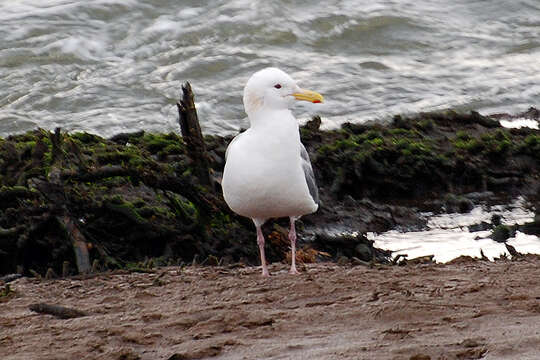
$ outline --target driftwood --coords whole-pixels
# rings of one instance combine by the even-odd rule
[[[22,275],[20,274],[10,274],[0,277],[0,282],[4,283],[8,283],[18,279],[22,277]]]
[[[3,237],[9,237],[15,235],[19,232],[21,227],[17,226],[16,227],[5,229],[1,227],[0,228],[0,239]]]
[[[30,304],[29,309],[32,311],[42,314],[49,314],[61,319],[66,319],[87,316],[87,313],[80,310],[61,306],[43,303]]]
[[[194,95],[188,81],[182,87],[183,97],[177,103],[179,115],[179,122],[183,138],[187,146],[188,154],[194,162],[195,175],[199,178],[200,183],[207,186],[211,185],[209,170],[209,162],[205,143],[202,134],[194,101]]]

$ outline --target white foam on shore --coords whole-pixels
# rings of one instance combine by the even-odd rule
[[[535,129],[539,129],[539,124],[537,120],[522,118],[516,118],[518,119],[501,120],[499,121],[503,127],[510,128],[520,128],[525,127]]]
[[[393,230],[380,234],[368,233],[368,238],[374,241],[376,247],[392,251],[393,255],[402,254],[407,254],[409,259],[421,256],[434,255],[435,261],[444,263],[462,255],[466,255],[474,257],[480,257],[480,249],[490,259],[508,253],[504,244],[496,242],[489,238],[492,232],[488,231],[468,232],[468,226],[482,222],[489,222],[493,213],[502,216],[502,223],[508,225],[523,224],[533,220],[534,212],[524,209],[524,199],[520,198],[509,206],[495,206],[488,209],[481,206],[474,208],[469,214],[445,214],[431,217],[428,222],[428,230],[424,231],[403,233]],[[518,252],[540,254],[540,237],[533,235],[528,235],[518,231],[513,238],[509,239],[508,243],[516,248]]]

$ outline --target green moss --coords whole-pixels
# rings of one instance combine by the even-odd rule
[[[512,230],[509,226],[505,225],[499,225],[494,228],[491,236],[493,240],[497,241],[498,242],[505,242],[508,238],[512,236]]]
[[[8,297],[15,294],[15,291],[11,289],[10,285],[8,282],[0,291],[0,298],[3,298]]]
[[[142,146],[151,153],[154,154],[165,151],[166,148],[173,151],[178,151],[183,152],[183,142],[175,133],[170,133],[165,135],[145,134],[142,139]]]
[[[214,215],[211,220],[210,225],[213,228],[226,228],[230,226],[231,224],[231,219],[229,214],[225,214],[225,213],[220,212],[215,214]]]
[[[464,141],[469,141],[471,138],[467,132],[460,130],[461,131],[457,131],[456,135],[456,139]]]
[[[467,135],[465,136],[459,136],[454,140],[453,141],[453,145],[459,150],[463,150],[473,154],[481,152],[485,147],[484,143],[475,138],[471,138]]]
[[[434,129],[435,125],[432,119],[428,118],[427,119],[423,119],[419,121],[415,124],[416,126],[416,127],[425,132],[431,131]]]
[[[138,224],[146,224],[147,220],[140,216],[133,204],[129,202],[123,200],[122,196],[117,195],[107,198],[104,203],[106,207],[110,210],[125,216],[132,221]]]
[[[97,151],[95,157],[99,164],[114,164],[133,163],[137,163],[137,160],[140,160],[141,155],[138,151],[133,149],[128,148],[123,151],[116,150],[103,152],[101,151]]]
[[[35,139],[30,141],[18,142],[15,145],[17,150],[22,151],[24,151],[28,149],[31,150],[35,147],[36,143]]]
[[[388,132],[389,134],[395,136],[410,136],[411,133],[410,130],[399,128],[392,128],[388,130]]]
[[[121,186],[129,183],[130,182],[127,178],[119,176],[115,176],[113,177],[105,178],[100,181],[101,185],[107,188],[112,188]]]
[[[377,147],[381,147],[384,143],[384,139],[379,137],[376,138],[367,140],[366,142],[373,146]]]
[[[173,194],[168,196],[170,209],[174,212],[175,216],[176,217],[185,221],[192,223],[198,222],[199,216],[199,211],[194,203],[179,195]]]
[[[539,145],[540,145],[540,135],[532,134],[528,136],[524,139],[524,141],[525,145],[529,147],[535,147]]]
[[[422,142],[410,142],[408,148],[413,155],[432,155],[432,149],[430,145]]]
[[[540,135],[532,134],[531,134],[526,137],[521,145],[517,148],[518,153],[526,154],[531,156],[537,159],[540,159]]]
[[[143,206],[136,209],[139,215],[146,219],[151,219],[155,217],[169,218],[171,219],[175,218],[175,214],[170,212],[168,208],[157,206]]]
[[[129,167],[135,168],[138,169],[143,169],[145,166],[150,164],[152,162],[151,161],[142,157],[140,157],[134,156],[130,158],[128,162]]]
[[[0,199],[6,201],[15,199],[20,198],[32,198],[37,197],[38,193],[36,190],[30,189],[24,186],[0,186]]]
[[[97,144],[103,142],[104,139],[96,135],[87,133],[88,132],[77,132],[70,135],[71,137],[72,138],[77,140],[84,144],[90,145],[91,144]]]
[[[484,134],[481,138],[485,147],[485,153],[488,155],[503,155],[509,152],[512,148],[513,144],[506,131],[498,130],[493,134]]]
[[[383,137],[382,133],[378,130],[374,129],[366,132],[357,136],[358,142],[360,143],[369,140],[382,139]]]

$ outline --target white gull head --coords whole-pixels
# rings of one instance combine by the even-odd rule
[[[301,100],[319,103],[323,101],[323,97],[319,94],[305,89],[301,89],[291,77],[280,69],[270,67],[261,70],[252,75],[248,81],[244,89],[243,101],[245,110],[250,118],[258,112],[262,110],[280,110],[289,109],[296,100]]]

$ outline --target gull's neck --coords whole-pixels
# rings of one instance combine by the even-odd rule
[[[298,132],[299,127],[298,122],[289,109],[269,109],[264,107],[254,112],[251,112],[248,116],[252,130],[255,131],[268,131],[272,129],[281,129],[288,132],[293,131]]]

